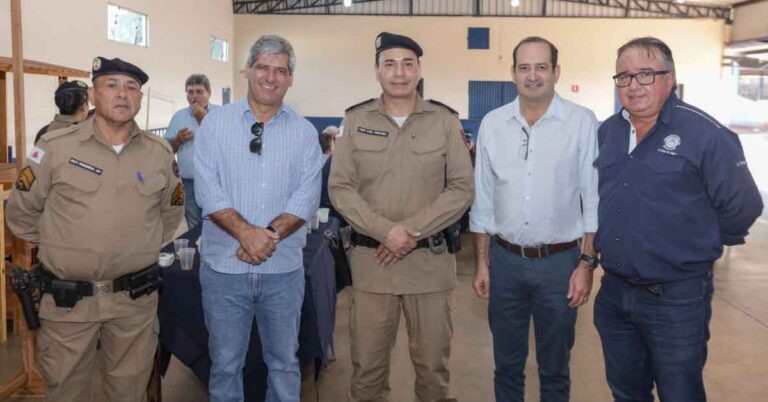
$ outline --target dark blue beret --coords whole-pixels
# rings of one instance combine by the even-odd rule
[[[141,85],[144,85],[149,79],[148,75],[138,67],[130,63],[124,61],[118,58],[111,59],[107,59],[103,57],[97,57],[93,59],[92,70],[92,80],[101,75],[112,74],[121,74],[130,76],[138,80]]]
[[[377,37],[375,43],[376,53],[377,57],[382,51],[393,48],[403,48],[411,50],[420,58],[423,54],[423,50],[414,40],[408,37],[386,32],[382,32]]]

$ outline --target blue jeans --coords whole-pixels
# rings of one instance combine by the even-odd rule
[[[196,201],[194,187],[194,179],[182,179],[185,195],[185,218],[188,229],[190,229],[198,225],[202,220],[202,209]]]
[[[580,252],[578,247],[539,259],[525,259],[502,248],[492,238],[490,254],[490,285],[489,320],[493,337],[495,369],[494,374],[495,397],[498,402],[524,402],[524,370],[528,352],[529,322],[533,316],[541,400],[545,402],[568,401],[570,388],[569,363],[570,353],[575,337],[576,310],[568,306],[567,292],[570,276],[577,265]]]
[[[210,402],[243,401],[243,371],[253,323],[255,317],[262,346],[262,354],[268,369],[266,402],[299,402],[301,382],[299,362],[297,357],[301,307],[303,303],[305,285],[303,268],[280,274],[225,274],[217,272],[205,264],[201,268],[200,273],[205,319],[209,335],[209,351],[212,362],[209,384]]]
[[[649,288],[645,286],[634,286],[608,273],[602,278],[602,286],[595,300],[595,325],[600,335],[605,361],[607,381],[616,402],[650,402],[654,400],[652,390],[655,382],[659,399],[663,402],[705,402],[706,398],[702,375],[707,356],[707,346],[713,289],[711,270],[706,277],[659,285]]]

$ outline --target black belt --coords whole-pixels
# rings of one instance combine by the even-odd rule
[[[370,248],[378,248],[381,244],[380,242],[370,237],[354,231],[351,231],[350,242],[355,245]],[[417,241],[415,249],[426,248],[430,248],[430,240],[434,246],[440,246],[444,240],[441,232],[440,234],[435,235],[428,238]]]
[[[544,245],[533,247],[524,247],[510,243],[500,237],[496,236],[496,240],[499,245],[510,252],[521,256],[527,259],[538,259],[546,257],[550,255],[565,251],[577,246],[578,246],[578,241],[574,240],[570,242],[560,243],[548,245]]]
[[[159,288],[163,281],[161,268],[155,264],[136,272],[123,275],[113,280],[91,282],[59,279],[41,264],[37,267],[40,272],[42,291],[53,295],[58,307],[73,307],[76,302],[84,297],[99,296],[124,291],[129,292],[130,297],[134,299],[150,293]]]

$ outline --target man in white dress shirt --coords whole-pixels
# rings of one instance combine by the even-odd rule
[[[593,246],[593,235],[597,227],[597,174],[592,164],[597,155],[597,121],[593,112],[559,97],[554,88],[560,73],[555,46],[544,38],[527,37],[517,45],[513,53],[512,77],[519,91],[517,99],[487,114],[482,121],[477,142],[477,157],[475,169],[476,195],[471,211],[470,230],[475,233],[476,274],[473,286],[479,297],[489,299],[489,320],[494,342],[495,373],[494,377],[496,400],[508,402],[524,401],[524,371],[528,350],[529,321],[533,317],[542,402],[568,401],[570,386],[568,363],[575,336],[576,308],[587,303],[592,285],[592,272],[598,263]]]

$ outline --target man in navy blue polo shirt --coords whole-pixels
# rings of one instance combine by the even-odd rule
[[[654,383],[661,402],[698,402],[706,400],[702,374],[707,355],[711,308],[713,263],[721,256],[723,245],[742,244],[750,226],[762,212],[763,206],[759,192],[750,173],[737,135],[705,113],[681,101],[674,93],[676,82],[674,62],[670,48],[659,39],[647,37],[632,40],[619,49],[614,78],[623,109],[603,123],[598,132],[599,156],[595,162],[599,175],[599,225],[595,240],[605,273],[595,304],[595,323],[601,338],[605,359],[607,380],[616,401],[652,401]]]

